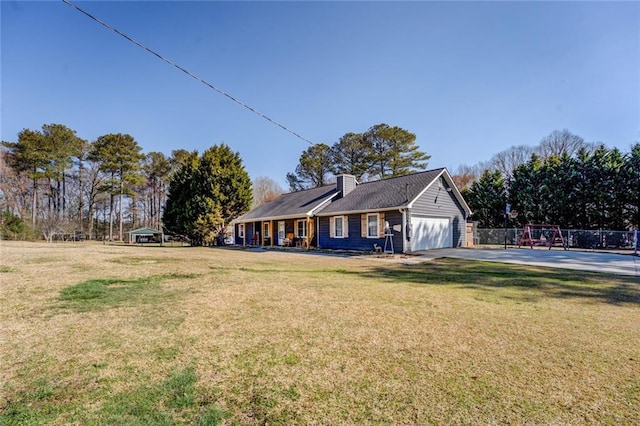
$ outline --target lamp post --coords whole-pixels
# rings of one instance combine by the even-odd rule
[[[504,249],[507,250],[507,236],[508,218],[511,211],[511,206],[509,202],[509,197],[511,182],[511,175],[509,174],[506,179],[504,183],[505,183],[505,196],[506,202],[505,200],[504,221]]]
[[[504,248],[506,251],[507,247],[507,237],[508,217],[511,210],[511,207],[509,203],[506,203],[505,207],[504,216]]]

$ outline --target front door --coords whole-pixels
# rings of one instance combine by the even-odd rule
[[[284,244],[285,234],[285,221],[279,221],[278,224],[278,245],[282,245]]]

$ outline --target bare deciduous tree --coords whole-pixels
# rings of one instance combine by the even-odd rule
[[[527,162],[535,151],[533,147],[525,145],[521,145],[517,146],[513,146],[494,155],[488,162],[487,169],[494,171],[499,171],[504,178],[508,178],[518,166]]]
[[[555,130],[542,139],[536,150],[538,155],[544,159],[554,156],[561,157],[564,153],[571,157],[575,156],[581,148],[585,148],[587,151],[591,152],[595,149],[596,145],[585,142],[583,138],[577,135],[572,134],[569,130],[565,129],[561,131]]]
[[[253,208],[272,200],[284,192],[283,188],[274,180],[268,177],[261,176],[254,179],[252,183],[253,191]]]

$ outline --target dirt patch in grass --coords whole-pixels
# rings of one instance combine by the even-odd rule
[[[410,266],[357,258],[343,258],[279,252],[257,252],[178,247],[156,248],[77,244],[73,246],[0,242],[3,265],[13,270],[0,276],[0,289],[4,307],[0,312],[2,373],[1,422],[9,424],[103,424],[110,423],[203,424],[417,424],[442,423],[473,424],[636,424],[640,423],[640,307],[637,281],[623,277],[446,259]],[[102,300],[97,309],[85,309],[95,300]],[[112,261],[134,255],[134,262]],[[28,264],[30,257],[50,260]],[[66,292],[76,293],[68,300],[60,300]],[[80,298],[85,290],[97,297]]]

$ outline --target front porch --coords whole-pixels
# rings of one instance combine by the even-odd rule
[[[259,220],[250,221],[236,224],[236,244],[246,246],[262,246],[267,247],[272,246],[310,248],[317,245],[317,238],[315,234],[315,223],[313,218],[309,217],[299,217],[301,218],[281,219]]]

